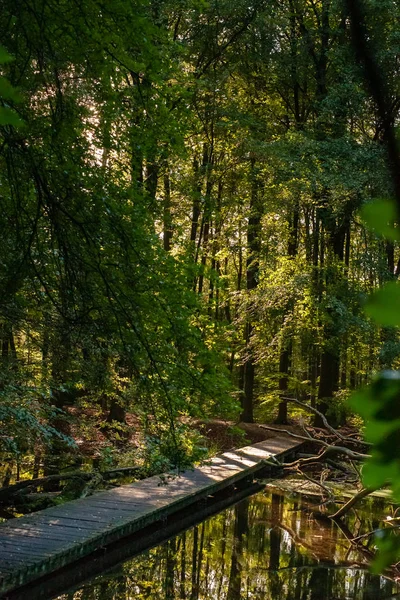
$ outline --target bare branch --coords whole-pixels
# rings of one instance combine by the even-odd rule
[[[295,398],[287,397],[282,397],[282,400],[292,402],[317,415],[321,418],[324,424],[326,429],[330,431],[334,436],[343,441],[351,443],[360,443],[366,445],[373,445],[366,442],[353,439],[352,437],[344,436],[337,430],[330,425],[326,418],[324,414],[317,409]]]
[[[324,446],[329,447],[328,443],[322,440],[316,439],[309,435],[305,436],[293,433],[288,430],[265,425],[263,424],[259,424],[259,428],[260,427],[264,429],[281,433],[284,433],[289,436],[298,439],[310,442],[312,441],[313,442],[318,443]]]
[[[324,461],[327,457],[333,454],[342,454],[346,456],[355,461],[362,461],[371,456],[366,454],[355,452],[345,447],[341,446],[328,445],[323,452],[317,456],[303,459],[299,459],[293,462],[286,465],[286,467],[292,467],[296,468],[308,464],[312,464],[318,462]]]
[[[377,487],[370,487],[362,489],[356,494],[334,514],[329,517],[335,519],[339,519],[344,515],[360,500],[366,497],[375,491],[382,489],[382,485]]]
[[[324,490],[327,495],[328,498],[332,498],[333,494],[331,490],[320,481],[318,481],[312,478],[299,468],[297,470],[305,479],[314,484],[320,487]]]

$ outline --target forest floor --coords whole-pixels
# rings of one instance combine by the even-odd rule
[[[136,415],[128,413],[126,419],[126,425],[119,430],[113,430],[103,423],[99,425],[99,414],[89,409],[70,408],[68,412],[71,417],[71,422],[68,432],[77,445],[81,454],[87,458],[94,458],[115,442],[119,448],[132,448],[139,447],[143,440],[143,434],[140,421]],[[210,453],[214,454],[276,437],[280,432],[266,430],[261,425],[218,419],[201,420],[197,419],[185,419],[184,421],[198,431]],[[273,425],[274,428],[282,430],[282,435],[285,435],[283,429],[299,435],[304,435],[304,429],[294,421],[288,425]]]
[[[311,427],[305,427],[303,420],[294,418],[287,425],[247,423],[218,419],[184,419],[185,423],[193,427],[200,434],[202,443],[207,447],[211,455],[277,437],[279,435],[286,436],[288,432],[302,436],[306,436],[306,429],[314,438],[329,441],[330,435],[325,429],[319,429]],[[113,445],[125,450],[138,448],[143,442],[143,431],[139,418],[130,412],[126,417],[126,426],[122,426],[120,430],[110,428],[96,411],[90,409],[70,408],[71,424],[68,432],[75,442],[81,454],[88,459],[98,456]],[[358,434],[356,427],[350,425],[338,429],[345,436]],[[266,429],[264,425],[271,426],[273,430]]]

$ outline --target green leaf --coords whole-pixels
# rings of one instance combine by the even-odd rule
[[[2,64],[10,62],[14,60],[14,59],[6,50],[3,46],[0,46],[0,64]]]
[[[15,127],[21,127],[24,123],[17,114],[16,112],[9,108],[0,107],[0,126],[11,125]]]
[[[393,462],[386,464],[380,461],[379,462],[375,459],[369,459],[363,467],[362,476],[363,474],[363,484],[367,487],[377,487],[382,486],[388,482],[393,480],[399,474],[395,464]]]
[[[400,540],[393,531],[394,530],[389,529],[387,530],[381,530],[375,534],[374,542],[378,547],[379,550],[373,562],[371,569],[373,573],[378,574],[382,573],[383,570],[392,564],[399,562],[400,552]]]
[[[381,325],[388,326],[400,326],[400,286],[397,281],[393,281],[386,284],[386,285],[370,296],[365,308],[367,314]]]
[[[384,422],[377,420],[373,420],[367,423],[365,431],[365,435],[369,442],[375,443],[379,442],[392,432],[400,429],[400,420],[395,420],[388,422]]]
[[[6,78],[0,76],[0,97],[7,100],[11,100],[15,102],[19,102],[21,99],[19,94]]]
[[[386,199],[379,199],[365,205],[361,211],[361,216],[370,228],[376,231],[380,234],[391,240],[400,240],[400,230],[393,225],[397,217],[395,204],[392,200]]]
[[[361,390],[352,394],[349,399],[348,402],[351,408],[357,412],[366,419],[372,418],[375,412],[376,408],[372,402],[370,397],[369,388],[365,388]]]

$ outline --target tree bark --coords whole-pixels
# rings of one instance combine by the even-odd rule
[[[247,233],[247,248],[246,275],[247,293],[252,291],[258,286],[259,264],[259,259],[261,244],[261,228],[262,206],[255,160],[254,157],[251,161],[250,173],[251,181],[251,193],[249,211],[249,217]],[[247,316],[245,327],[245,359],[243,365],[243,379],[242,410],[241,419],[246,422],[253,422],[254,418],[254,395],[255,373],[255,361],[253,349],[251,345],[253,330],[253,324],[250,316]]]
[[[163,246],[165,251],[168,252],[171,250],[171,242],[173,234],[172,222],[171,207],[171,195],[170,176],[169,171],[167,166],[167,170],[164,175],[164,195],[163,218]]]

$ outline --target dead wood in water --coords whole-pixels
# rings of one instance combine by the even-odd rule
[[[343,506],[335,513],[329,516],[333,519],[338,519],[342,517],[360,500],[366,497],[376,491],[383,488],[380,486],[378,487],[368,487],[362,489],[357,493]]]

